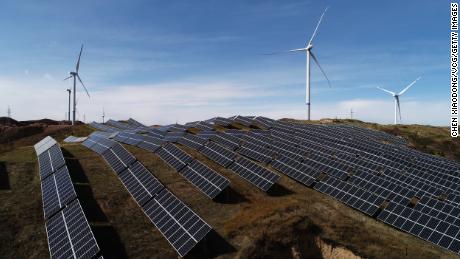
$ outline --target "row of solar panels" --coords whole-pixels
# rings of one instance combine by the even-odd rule
[[[131,154],[122,146],[118,143],[103,137],[97,134],[92,134],[82,144],[102,156],[105,160],[116,173],[123,184],[147,216],[160,231],[177,252],[180,256],[184,256],[201,240],[202,240],[211,229],[211,227],[173,194],[147,169]]]
[[[445,169],[442,173],[438,167],[434,169],[427,166],[417,165],[418,161],[414,164],[403,160],[396,163],[393,159],[389,159],[376,154],[363,152],[359,149],[344,145],[340,145],[333,141],[328,141],[321,137],[317,137],[313,131],[307,133],[300,131],[292,132],[288,129],[283,131],[281,128],[275,133],[285,138],[287,142],[294,144],[301,142],[303,143],[302,148],[307,149],[319,150],[327,155],[337,154],[337,156],[342,157],[347,160],[354,156],[360,156],[352,160],[358,163],[366,163],[365,167],[379,170],[392,172],[394,178],[398,181],[402,178],[403,182],[406,181],[409,186],[414,186],[418,189],[428,189],[439,190],[436,192],[443,192],[450,195],[449,200],[457,200],[460,188],[459,186],[460,180],[458,176],[458,169]],[[429,184],[431,187],[420,188],[420,186]]]
[[[443,159],[437,158],[397,145],[379,143],[373,136],[360,140],[361,133],[351,138],[338,137],[331,127],[304,126],[265,120],[265,126],[270,131],[251,130],[257,134],[239,130],[227,130],[228,134],[211,131],[203,131],[197,135],[205,139],[209,139],[239,153],[258,161],[268,163],[274,168],[300,182],[337,199],[344,203],[369,215],[377,216],[381,220],[419,237],[458,253],[460,249],[457,236],[460,225],[458,203],[457,164]],[[183,144],[196,149],[202,147],[202,140],[197,136],[183,133],[184,129],[176,126],[172,130],[182,132],[182,136],[175,139]],[[207,123],[223,126],[231,126],[236,122],[231,119],[215,118]],[[432,164],[431,168],[416,166],[416,163],[406,161],[414,156],[425,165]],[[239,118],[237,123],[251,127],[251,118]],[[390,205],[379,214],[379,209],[384,201],[390,201]],[[400,158],[395,162],[391,161],[396,157],[386,153],[392,150],[397,152]],[[413,207],[408,207],[415,196],[421,200]],[[441,174],[435,174],[438,169],[444,169]],[[162,136],[170,134],[162,132]],[[441,195],[445,199],[440,201]],[[415,219],[409,218],[410,214]]]
[[[317,165],[308,168],[308,160],[315,156],[314,151],[318,152],[318,148],[306,153],[295,153],[293,146],[300,152],[305,145],[299,145],[299,134],[285,134],[280,136],[277,141],[271,142],[259,136],[260,146],[272,144],[272,147],[288,140],[289,144],[285,146],[285,157],[279,157],[273,162],[272,166],[284,172],[300,182],[305,182],[303,174],[309,174],[310,178],[306,181],[306,185],[314,185],[314,189],[329,195],[350,206],[372,216],[378,215],[378,219],[423,239],[458,253],[460,249],[459,233],[460,223],[460,211],[458,207],[458,199],[453,198],[452,204],[438,199],[436,194],[441,194],[434,189],[429,191],[430,185],[421,186],[418,182],[408,179],[398,182],[398,177],[382,179],[392,172],[377,172],[373,174],[370,167],[365,167],[354,174],[349,174],[346,169],[341,173],[333,173],[324,168],[324,166],[340,169],[340,163],[335,165],[332,158],[321,166]],[[421,198],[414,207],[410,207],[410,200],[417,195]],[[389,205],[379,214],[379,209],[386,200],[391,200]],[[290,158],[296,157],[304,162],[300,163]],[[283,152],[279,152],[277,156],[283,156]],[[431,191],[433,195],[423,195]],[[329,175],[320,175],[325,171]],[[314,158],[318,162],[320,158]],[[356,167],[352,169],[357,171]]]
[[[145,136],[129,132],[120,132],[113,138],[120,142],[140,147],[157,154],[167,163],[203,192],[211,198],[213,198],[229,184],[228,180],[192,157],[173,144],[167,142],[177,142],[190,147],[198,151],[210,159],[222,166],[231,170],[252,184],[264,191],[268,191],[279,178],[278,175],[250,160],[237,155],[234,151],[228,149],[218,144],[193,135],[184,133],[173,135],[166,134],[162,136],[161,134],[152,130],[150,135]]]
[[[83,211],[72,183],[62,152],[58,143],[52,138],[48,136],[39,142],[34,147],[38,157],[39,167],[39,173],[41,181],[42,197],[45,222],[49,248],[51,258],[103,258],[100,255],[100,250]]]

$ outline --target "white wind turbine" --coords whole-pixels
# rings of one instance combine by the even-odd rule
[[[288,51],[290,52],[305,51],[306,53],[306,102],[308,113],[307,119],[310,120],[310,108],[311,104],[310,97],[310,70],[311,72],[310,63],[310,57],[312,58],[326,79],[329,85],[330,86],[331,86],[330,82],[326,74],[320,65],[316,57],[312,52],[313,44],[313,40],[317,33],[320,24],[322,20],[324,15],[328,9],[328,7],[326,7],[326,8],[322,14],[312,35],[306,47],[305,48],[293,49]]]
[[[76,98],[76,80],[78,79],[81,84],[89,97],[91,97],[90,96],[87,90],[78,73],[79,69],[81,56],[83,48],[83,43],[81,47],[81,48],[77,62],[76,67],[76,71],[74,72],[70,72],[70,76],[64,79],[64,81],[69,79],[73,77],[73,112],[72,125],[74,125],[76,120],[76,103],[77,105]]]
[[[403,89],[403,90],[396,94],[396,93],[380,87],[377,87],[377,88],[390,94],[394,97],[394,123],[395,125],[399,122],[397,120],[398,116],[398,112],[399,114],[399,119],[401,122],[401,115],[400,102],[399,97],[403,94],[412,86],[419,80],[422,78],[420,77],[419,77],[411,83]]]

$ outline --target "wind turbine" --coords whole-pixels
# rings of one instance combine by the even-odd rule
[[[71,111],[71,89],[67,89],[68,95],[69,93],[68,102],[68,121],[72,120],[71,119],[70,115]]]
[[[83,44],[82,44],[78,59],[77,61],[76,68],[75,72],[70,72],[70,76],[64,79],[64,81],[69,79],[73,77],[73,112],[72,125],[76,124],[75,123],[76,117],[76,80],[78,79],[81,84],[86,92],[89,98],[90,98],[90,96],[87,90],[78,73],[79,69],[81,56],[83,48]]]
[[[403,94],[412,86],[419,80],[422,78],[420,77],[419,77],[411,83],[403,89],[403,90],[396,94],[396,93],[380,87],[377,87],[377,88],[390,94],[394,97],[394,123],[395,125],[398,123],[397,120],[398,114],[399,112],[399,120],[401,121],[402,117],[401,119],[400,101],[399,97]]]
[[[313,40],[315,37],[317,33],[320,24],[322,20],[324,15],[328,9],[328,7],[326,7],[320,18],[312,35],[306,47],[305,48],[293,49],[288,51],[290,52],[305,51],[306,53],[306,102],[308,113],[307,119],[310,120],[310,110],[311,106],[310,95],[310,70],[311,72],[310,63],[310,57],[313,59],[326,79],[329,85],[330,86],[331,86],[330,82],[326,74],[320,65],[316,57],[312,52],[313,44]]]
[[[103,106],[102,117],[102,122],[104,125],[105,122],[105,118],[104,120],[105,116],[105,110]]]

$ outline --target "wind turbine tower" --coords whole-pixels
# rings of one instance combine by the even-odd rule
[[[10,118],[11,118],[11,109],[9,105],[8,104],[7,113],[7,117]]]
[[[310,120],[311,111],[311,100],[310,95],[311,97],[310,91],[311,77],[310,56],[319,68],[322,73],[325,77],[329,85],[330,86],[331,86],[330,82],[326,74],[320,65],[315,55],[314,55],[312,51],[313,45],[313,41],[317,33],[319,26],[322,21],[323,17],[328,9],[328,7],[327,7],[322,14],[312,35],[310,39],[305,48],[295,49],[289,50],[290,52],[305,51],[306,53],[306,95],[307,115],[307,119]]]
[[[396,93],[380,87],[377,87],[377,88],[390,94],[394,97],[394,123],[395,125],[398,124],[398,113],[399,115],[399,121],[401,122],[402,117],[401,116],[400,101],[399,97],[403,94],[412,86],[419,80],[422,78],[420,77],[419,77],[411,83],[398,93]]]
[[[68,119],[69,123],[71,119],[71,91],[72,93],[71,89],[67,89],[68,95]]]
[[[73,77],[73,112],[72,125],[74,125],[76,120],[76,80],[78,79],[81,84],[86,92],[89,98],[90,98],[90,96],[83,82],[80,77],[78,72],[79,70],[81,56],[83,48],[83,44],[81,47],[81,48],[77,62],[75,72],[70,72],[70,76],[64,79],[65,80],[67,80]]]
[[[105,111],[103,107],[102,118],[102,123],[105,123]]]

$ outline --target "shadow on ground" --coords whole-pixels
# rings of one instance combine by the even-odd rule
[[[226,188],[213,199],[216,202],[226,204],[234,204],[246,202],[248,201],[243,195],[239,193],[229,186]]]
[[[8,172],[7,171],[5,162],[0,162],[0,190],[9,190],[11,189]]]
[[[189,252],[185,258],[189,259],[194,258],[198,258],[202,259],[209,258],[214,258],[228,253],[232,253],[236,251],[235,247],[228,242],[218,233],[212,229],[206,236],[203,240],[202,240]]]
[[[289,189],[277,183],[274,183],[270,189],[267,192],[268,195],[274,197],[278,197],[290,195],[294,194],[296,193]]]
[[[78,159],[65,149],[61,148],[66,161],[67,166],[76,192],[83,209],[88,220],[92,226],[91,227],[104,258],[128,258],[125,248],[116,229],[111,226],[107,217],[99,205],[95,198],[87,177]]]

